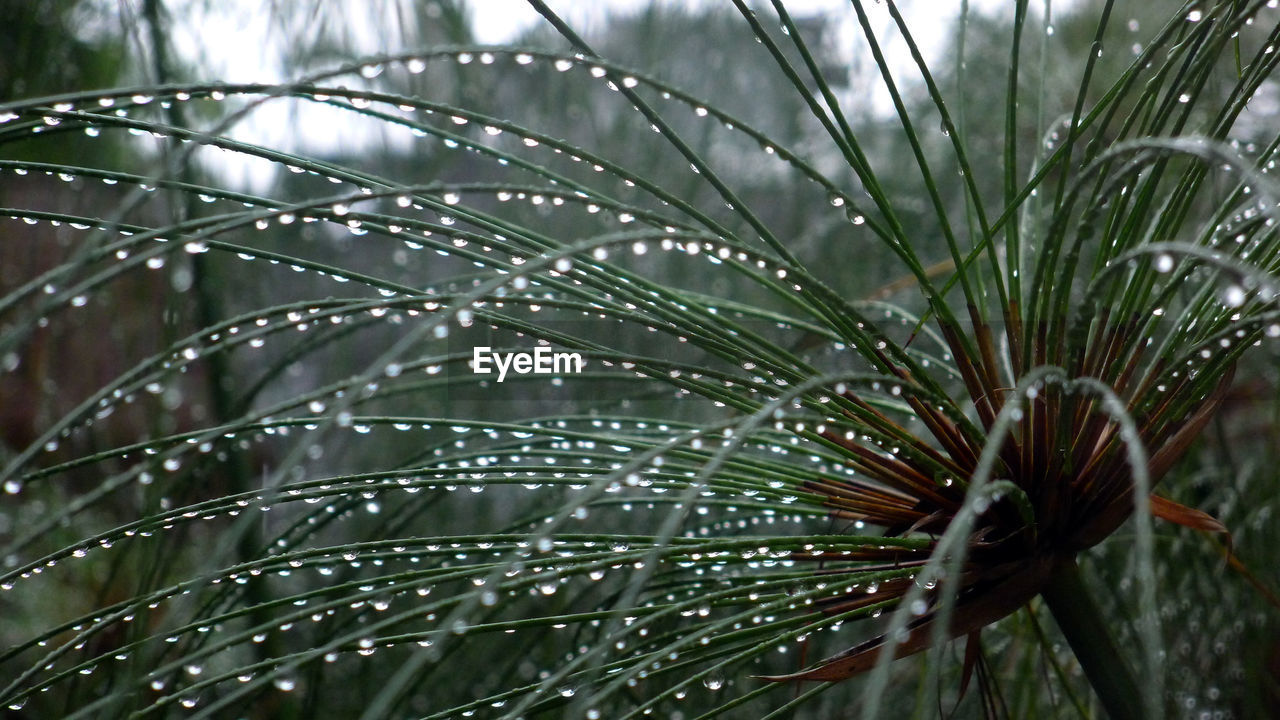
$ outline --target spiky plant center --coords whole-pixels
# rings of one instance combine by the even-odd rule
[[[842,393],[858,410],[845,413],[863,427],[879,428],[897,438],[892,448],[877,447],[875,435],[852,436],[826,429],[821,437],[847,451],[847,462],[863,479],[809,481],[808,488],[825,496],[833,519],[882,527],[886,536],[922,535],[936,541],[958,517],[973,478],[978,475],[983,443],[998,440],[990,433],[1005,402],[1020,403],[1009,410],[1015,422],[1001,444],[991,481],[1000,489],[977,501],[975,518],[965,543],[959,576],[925,583],[923,599],[915,601],[907,635],[896,638],[895,658],[923,650],[931,644],[944,582],[956,598],[944,634],[953,638],[974,633],[1023,607],[1081,552],[1108,537],[1134,513],[1134,468],[1117,420],[1102,408],[1098,396],[1065,390],[1061,384],[1043,384],[1016,398],[1007,390],[1003,401],[989,400],[990,392],[972,398],[988,435],[978,439],[926,402],[906,397],[917,420],[931,433],[932,442],[903,429],[852,392]],[[1230,380],[1229,375],[1212,394],[1187,401],[1175,391],[1156,401],[1143,403],[1145,388],[1128,389],[1143,446],[1152,449],[1146,471],[1154,484],[1184,453],[1216,409]],[[898,605],[918,581],[913,574],[874,583],[822,603],[828,613]],[[839,680],[872,668],[887,640],[884,635],[869,639],[813,669],[775,679]],[[895,547],[869,548],[856,552],[859,573],[924,567],[938,549],[933,542],[917,550]],[[1187,408],[1174,421],[1168,418],[1170,408]]]

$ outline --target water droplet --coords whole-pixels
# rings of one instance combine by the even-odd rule
[[[273,680],[273,686],[283,692],[288,692],[293,691],[296,687],[296,681],[290,678],[277,678]]]

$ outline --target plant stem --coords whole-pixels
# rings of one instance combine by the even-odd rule
[[[1133,673],[1113,639],[1099,609],[1088,592],[1074,559],[1064,562],[1042,590],[1041,595],[1076,657],[1102,705],[1112,720],[1140,720],[1150,716],[1143,704],[1143,696]]]

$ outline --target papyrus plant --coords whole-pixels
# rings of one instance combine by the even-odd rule
[[[812,32],[781,5],[735,3],[739,59],[803,113],[797,126],[775,123],[771,97],[704,98],[600,53],[538,0],[530,1],[549,23],[542,43],[531,47],[439,46],[355,60],[284,83],[180,82],[165,69],[163,32],[151,34],[158,84],[7,101],[0,111],[7,224],[4,242],[48,259],[25,277],[5,278],[0,346],[8,383],[61,382],[34,397],[29,436],[5,449],[0,697],[17,717],[840,717],[964,712],[1000,716],[1162,716],[1167,709],[1160,577],[1181,559],[1162,553],[1153,517],[1208,533],[1197,550],[1216,562],[1228,528],[1202,510],[1160,496],[1244,372],[1272,353],[1279,330],[1274,167],[1277,13],[1265,0],[1178,6],[1105,73],[1103,50],[1130,10],[1109,2],[1077,10],[1092,36],[1074,54],[1045,39],[1049,8],[1013,2],[999,35],[1007,60],[984,96],[964,83],[965,25],[952,54],[930,68],[896,5],[853,2],[846,11],[892,115],[857,114],[859,87],[831,76]],[[525,352],[541,344],[584,356],[583,374],[492,378],[467,367],[477,345]],[[342,139],[321,153],[251,141],[253,119],[280,105]],[[1122,534],[1127,592],[1096,597],[1079,564]],[[40,159],[72,132],[133,148],[89,164]],[[248,189],[216,179],[227,156],[274,180]],[[1265,595],[1267,583],[1230,555],[1219,581]],[[1071,76],[1065,104],[1050,70]],[[997,115],[1002,132],[969,132]]]

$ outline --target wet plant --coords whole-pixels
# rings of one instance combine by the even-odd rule
[[[853,2],[847,10],[890,115],[854,118],[858,89],[834,78],[811,21],[735,0],[734,33],[803,117],[797,128],[741,97],[703,97],[599,51],[539,0],[530,0],[547,25],[527,46],[448,45],[358,59],[284,83],[177,82],[154,33],[154,84],[35,97],[0,106],[7,239],[35,258],[0,298],[5,435],[0,699],[15,717],[842,717],[846,716],[1153,717],[1209,706],[1246,714],[1267,706],[1261,662],[1201,699],[1177,688],[1169,646],[1197,583],[1234,588],[1242,635],[1271,633],[1274,578],[1250,572],[1275,502],[1274,408],[1237,410],[1240,387],[1275,395],[1280,257],[1275,218],[1277,10],[1266,0],[1179,5],[1141,36],[1118,2],[1076,9],[1087,52],[1056,54],[1051,9],[1018,2],[999,31],[1008,53],[983,107],[966,85],[967,14],[960,17],[953,64],[927,61],[897,5]],[[316,153],[248,140],[243,129],[277,106],[323,110],[345,142]],[[1203,473],[1207,427],[1228,438],[1238,418],[1262,424],[1228,445],[1247,455]],[[92,162],[50,161],[65,138],[84,136],[134,149]],[[241,186],[218,178],[228,156],[271,182]],[[533,357],[483,373],[480,350]],[[529,89],[568,99],[537,117]],[[1240,528],[1216,513],[1258,511]],[[1048,69],[1071,66],[1065,96]],[[380,132],[387,150],[350,146]],[[1175,558],[1169,539],[1200,532]],[[613,124],[637,126],[620,142],[608,135]],[[158,2],[141,21],[159,27]]]

